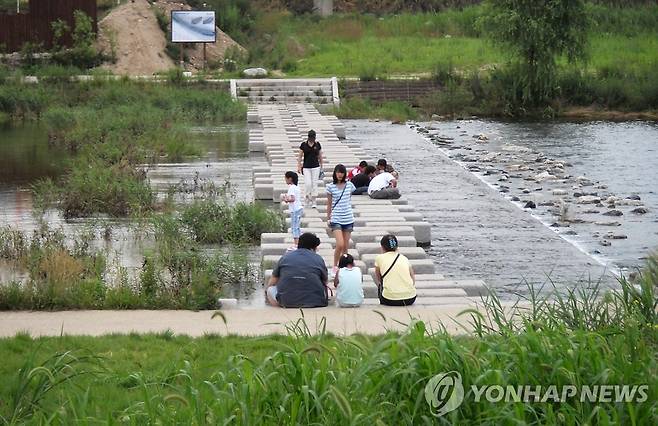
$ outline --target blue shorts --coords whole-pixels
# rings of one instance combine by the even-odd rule
[[[347,231],[352,232],[354,223],[346,224],[342,224],[330,222],[329,225],[331,229],[335,231],[336,230]]]
[[[299,210],[290,213],[291,223],[291,231],[293,238],[299,238],[301,234],[301,220],[303,213],[303,209],[299,209]]]

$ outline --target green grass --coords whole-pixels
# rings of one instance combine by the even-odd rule
[[[406,103],[389,101],[380,104],[376,104],[366,99],[358,98],[351,98],[342,100],[340,106],[331,108],[331,113],[340,118],[368,118],[375,117],[389,120],[397,122],[404,122],[408,120],[413,120],[419,118],[419,113]]]
[[[436,77],[436,69],[448,62],[462,78],[454,92],[436,95],[420,102],[420,114],[507,116],[530,116],[553,117],[571,107],[590,107],[628,111],[651,111],[657,109],[655,70],[658,66],[658,6],[651,4],[638,4],[622,8],[588,3],[588,14],[592,21],[589,36],[588,58],[573,67],[567,65],[566,58],[558,58],[561,83],[549,103],[537,108],[521,101],[516,88],[518,79],[509,78],[518,73],[510,63],[513,58],[506,52],[493,44],[477,22],[484,12],[483,6],[449,9],[436,13],[410,13],[402,6],[382,3],[380,8],[401,7],[398,15],[340,14],[325,18],[309,15],[294,15],[286,11],[271,11],[259,14],[255,8],[244,11],[248,28],[233,26],[229,33],[245,41],[250,53],[237,67],[256,66],[281,70],[290,77],[315,76],[357,77],[362,80],[385,79],[401,75]],[[391,113],[397,106],[385,103],[381,106],[367,105],[346,105],[335,113],[343,117],[412,118],[414,114]],[[221,10],[232,7],[235,13],[245,4],[230,0],[209,2],[209,7]],[[573,82],[576,72],[581,76],[579,82]],[[471,86],[474,74],[479,85]]]
[[[383,41],[374,36],[368,36],[353,42],[342,42],[331,41],[319,42],[317,52],[298,61],[296,70],[289,74],[299,76],[328,76],[357,77],[373,67],[379,75],[387,76],[431,73],[438,62],[451,60],[458,68],[470,68],[488,64],[504,62],[504,55],[497,49],[488,45],[482,40],[462,37],[425,39],[418,37],[396,37]]]
[[[368,14],[340,14],[321,19],[313,16],[295,16],[285,12],[270,12],[256,15],[256,19],[249,29],[231,28],[229,34],[242,36],[246,30],[250,36],[245,39],[251,55],[250,64],[282,69],[291,76],[359,76],[366,68],[376,68],[378,75],[415,74],[431,73],[438,62],[452,61],[457,69],[468,69],[486,67],[507,62],[508,56],[498,48],[492,45],[477,23],[484,10],[480,5],[459,10],[450,9],[435,13],[403,13],[379,17]],[[591,66],[597,69],[615,60],[616,53],[623,52],[623,61],[628,64],[652,64],[658,60],[656,45],[658,22],[658,5],[639,5],[622,9],[597,5],[588,5],[588,13],[593,22],[591,33]],[[246,11],[250,17],[253,12]]]
[[[350,41],[314,40],[308,42],[318,47],[314,52],[297,60],[295,69],[288,74],[296,76],[326,76],[359,77],[364,70],[376,69],[378,74],[384,76],[424,74],[432,74],[437,63],[451,61],[457,69],[465,70],[505,64],[509,58],[505,53],[484,39],[460,37],[445,38],[397,37],[382,39],[372,36],[365,36],[357,40]],[[625,64],[637,72],[645,72],[658,62],[658,33],[651,32],[629,37],[618,35],[594,35],[591,39],[589,66],[595,70],[612,65]]]
[[[588,65],[595,71],[598,72],[607,68],[623,68],[629,75],[644,76],[649,74],[658,67],[658,32],[648,32],[628,37],[621,35],[597,34],[591,38],[590,61]]]
[[[483,314],[464,312],[462,319],[470,317],[475,331],[470,336],[453,337],[443,332],[441,325],[409,320],[406,333],[389,333],[375,337],[355,336],[340,338],[309,328],[303,320],[289,325],[289,335],[251,338],[207,336],[195,339],[167,332],[147,335],[35,338],[25,334],[0,340],[0,374],[7,379],[0,382],[0,415],[9,423],[56,423],[95,422],[215,424],[221,422],[248,424],[506,424],[654,424],[658,402],[658,325],[656,315],[656,289],[658,266],[653,259],[642,276],[643,293],[623,281],[621,292],[603,297],[590,293],[577,291],[552,301],[534,297],[531,308],[518,317],[502,309],[496,296],[487,297]],[[573,399],[562,403],[540,402],[475,402],[470,385],[558,385],[600,385],[605,384],[648,385],[645,403],[583,402]],[[435,374],[454,370],[460,372],[467,395],[462,406],[441,419],[432,416],[424,394],[425,385]],[[226,326],[217,320],[218,331]]]

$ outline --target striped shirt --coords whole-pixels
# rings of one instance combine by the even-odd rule
[[[326,188],[326,193],[332,196],[331,205],[332,208],[330,222],[345,225],[352,224],[354,220],[353,212],[351,202],[351,193],[356,189],[351,182],[347,181],[344,188],[340,188],[335,184],[328,184]]]

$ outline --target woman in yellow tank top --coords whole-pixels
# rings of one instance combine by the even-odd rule
[[[412,305],[416,300],[415,278],[413,270],[409,261],[405,256],[398,252],[398,242],[396,236],[388,234],[381,239],[381,243],[382,254],[378,255],[375,260],[375,277],[378,284],[380,304],[391,306],[405,306]]]

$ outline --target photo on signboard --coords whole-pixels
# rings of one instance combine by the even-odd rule
[[[216,41],[215,20],[215,11],[180,11],[171,11],[171,41],[174,43],[192,43],[196,42],[203,43],[213,43]]]

